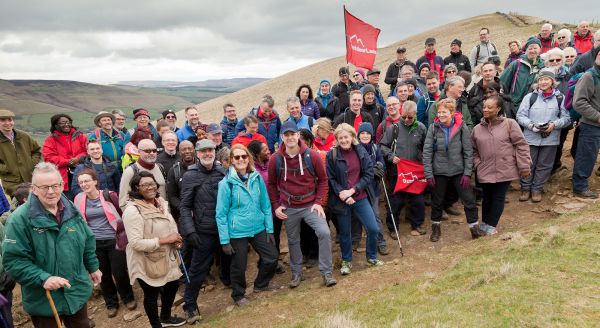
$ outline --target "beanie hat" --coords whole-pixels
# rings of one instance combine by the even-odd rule
[[[537,38],[533,36],[532,36],[528,38],[523,49],[526,50],[527,50],[528,47],[533,44],[537,44],[540,48],[541,46],[541,41]]]
[[[538,74],[537,80],[538,79],[542,77],[546,77],[550,78],[555,81],[556,79],[555,73],[553,69],[549,68],[543,68]]]
[[[177,119],[176,114],[173,110],[169,109],[162,112],[162,118],[165,119],[168,114],[173,114]]]
[[[349,74],[349,70],[348,67],[344,67],[346,66],[342,67],[339,70],[339,75]]]
[[[370,84],[366,84],[363,88],[363,96],[367,94],[369,92],[376,93],[375,87],[374,86]]]
[[[450,45],[456,45],[460,47],[462,46],[462,41],[458,39],[454,39],[451,43]]]
[[[331,86],[331,82],[329,80],[325,79],[324,79],[320,81],[319,86],[323,85],[323,83],[325,83],[329,85],[330,86]]]
[[[362,69],[358,69],[354,72],[356,73],[357,72],[363,76],[363,79],[366,75],[364,74],[366,74],[364,70]]]
[[[360,133],[365,132],[369,133],[372,137],[374,133],[373,131],[373,127],[371,123],[367,122],[364,122],[360,124],[357,135],[360,135]]]
[[[412,79],[407,79],[403,81],[407,84],[409,84],[413,85],[416,90],[418,86],[418,83],[416,79],[414,78],[410,78]]]
[[[424,68],[426,67],[431,70],[431,67],[429,63],[425,62],[423,62],[419,67],[419,72]]]
[[[140,116],[144,115],[148,117],[149,120],[150,118],[150,117],[146,109],[142,108],[138,108],[133,111],[134,116],[134,120],[138,118]]]

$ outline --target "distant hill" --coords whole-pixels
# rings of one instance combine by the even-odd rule
[[[233,78],[231,79],[218,79],[193,82],[169,81],[122,81],[115,84],[118,86],[134,86],[138,87],[161,88],[195,87],[210,89],[217,89],[222,91],[226,90],[235,91],[269,80],[264,78]]]
[[[437,54],[443,57],[449,56],[449,44],[455,37],[463,41],[462,52],[468,55],[473,46],[479,42],[478,34],[481,27],[489,27],[491,31],[491,39],[497,45],[503,63],[508,54],[508,41],[515,38],[526,40],[528,36],[538,33],[542,24],[547,21],[542,18],[513,14],[508,14],[497,12],[463,19],[427,30],[394,43],[378,50],[375,66],[382,71],[379,85],[383,93],[387,95],[389,91],[389,86],[383,82],[388,65],[395,60],[395,51],[400,45],[408,48],[407,57],[413,62],[424,54],[424,39],[432,36],[437,39]],[[232,102],[238,109],[239,115],[245,115],[250,108],[257,106],[263,94],[271,94],[275,100],[275,107],[283,117],[287,117],[284,100],[290,95],[294,95],[298,86],[304,83],[310,84],[316,94],[319,81],[323,79],[329,79],[333,84],[339,82],[338,73],[339,67],[347,65],[344,56],[340,56],[312,64],[242,90],[203,102],[199,107],[201,116],[205,122],[218,122],[221,118],[220,107],[226,102]],[[568,26],[560,22],[552,22],[555,31],[566,26],[574,31],[574,25]],[[401,33],[402,22],[399,20],[398,33]],[[354,65],[349,65],[351,70],[355,69]],[[343,39],[335,41],[343,44]]]

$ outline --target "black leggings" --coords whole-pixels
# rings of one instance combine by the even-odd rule
[[[157,327],[162,327],[160,320],[161,319],[165,320],[171,317],[171,310],[179,285],[179,281],[175,280],[167,283],[161,287],[154,287],[149,285],[140,279],[137,279],[144,293],[144,308],[152,328]],[[160,319],[158,313],[158,306],[157,301],[160,292],[161,296],[161,308]]]

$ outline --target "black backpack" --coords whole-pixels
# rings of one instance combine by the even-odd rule
[[[306,149],[302,157],[303,162],[307,165],[305,167],[312,176],[317,177],[315,169],[314,164],[310,155],[310,148],[306,148]],[[277,152],[276,155],[276,174],[278,178],[280,177],[282,164],[283,160],[281,153]]]

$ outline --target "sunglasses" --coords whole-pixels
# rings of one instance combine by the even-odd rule
[[[560,36],[556,39],[564,39],[567,37],[565,36]]]
[[[236,160],[244,159],[244,160],[248,159],[248,155],[246,154],[242,155],[235,155],[232,157]]]
[[[357,73],[357,74],[352,75],[355,77],[360,76],[361,76],[361,75]]]
[[[156,148],[154,149],[139,149],[142,151],[148,154],[153,153],[157,153],[157,149]]]
[[[563,59],[549,59],[548,61],[552,63],[557,62],[559,62]]]
[[[565,56],[565,58],[573,58],[577,57],[574,55],[570,55],[572,56]]]

